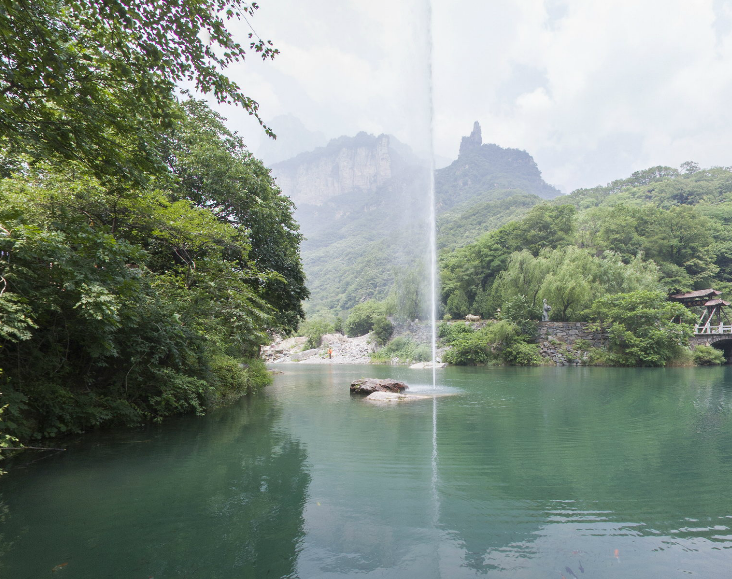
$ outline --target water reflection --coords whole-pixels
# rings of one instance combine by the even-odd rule
[[[24,466],[16,462],[2,481],[10,513],[2,525],[7,547],[5,576],[21,579],[48,575],[54,567],[67,563],[62,572],[68,577],[295,577],[295,566],[303,535],[303,512],[310,480],[305,447],[275,425],[280,410],[263,397],[201,419],[188,418],[132,433],[95,436],[70,449],[62,458]]]
[[[70,577],[384,577],[404,578],[519,577],[642,577],[723,576],[732,563],[732,497],[727,490],[732,468],[732,369],[621,370],[617,369],[447,369],[441,380],[459,395],[392,405],[373,405],[348,395],[349,381],[365,375],[425,383],[423,372],[391,367],[288,366],[266,393],[236,408],[201,419],[184,419],[141,431],[88,438],[68,452],[30,465],[11,464],[11,473],[0,481],[10,515],[0,527],[6,552],[2,577],[39,577],[64,562],[63,574]]]
[[[493,404],[473,405],[469,398],[456,405],[445,404],[439,435],[442,490],[441,523],[464,551],[463,565],[475,572],[540,577],[547,572],[570,576],[566,567],[576,572],[580,561],[596,576],[617,576],[622,553],[623,572],[636,576],[652,567],[671,576],[705,567],[720,570],[730,559],[719,550],[729,546],[732,498],[724,489],[732,469],[731,391],[729,369],[635,371],[590,369],[577,371],[519,370],[483,384]],[[705,553],[704,562],[684,563],[684,553]]]

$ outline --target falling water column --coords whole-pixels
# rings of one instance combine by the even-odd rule
[[[436,217],[434,147],[434,115],[432,61],[433,57],[432,26],[432,9],[430,0],[426,0],[427,74],[428,105],[427,109],[428,121],[428,146],[429,166],[428,191],[429,221],[428,226],[429,230],[430,264],[430,310],[431,332],[432,376],[433,390],[436,386],[436,346],[437,334],[436,330],[437,306],[437,260],[436,237]]]

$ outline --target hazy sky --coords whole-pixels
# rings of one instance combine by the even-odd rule
[[[461,136],[468,134],[475,119],[482,124],[484,142],[524,149],[534,156],[546,180],[566,192],[627,176],[633,171],[659,164],[676,166],[689,159],[704,165],[732,165],[732,0],[435,0],[431,6],[434,148],[437,155],[455,159]],[[259,102],[264,119],[288,114],[297,117],[307,128],[331,138],[356,132],[389,133],[426,151],[429,132],[429,2],[418,0],[260,0],[260,9],[250,23],[261,37],[273,40],[282,53],[274,60],[263,63],[254,57],[228,71],[248,95]],[[223,112],[256,152],[262,134],[247,116],[228,108]],[[250,28],[242,21],[232,25],[243,41]]]

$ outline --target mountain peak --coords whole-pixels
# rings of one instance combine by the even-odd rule
[[[480,125],[478,121],[475,121],[472,131],[468,137],[463,137],[461,142],[460,149],[460,154],[462,154],[466,151],[472,149],[480,148],[482,144],[482,134]]]

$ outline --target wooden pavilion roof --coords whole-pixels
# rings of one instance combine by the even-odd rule
[[[721,295],[722,292],[710,288],[708,289],[698,290],[690,292],[681,293],[672,295],[669,297],[676,299],[697,298],[706,296],[717,295]]]
[[[706,307],[712,307],[718,305],[727,306],[731,305],[730,302],[720,299],[714,299],[708,301],[703,305]]]
[[[708,289],[698,290],[690,292],[680,293],[669,296],[669,299],[682,303],[687,306],[700,306],[705,305],[709,300],[713,299],[722,294],[720,291],[709,288]]]

